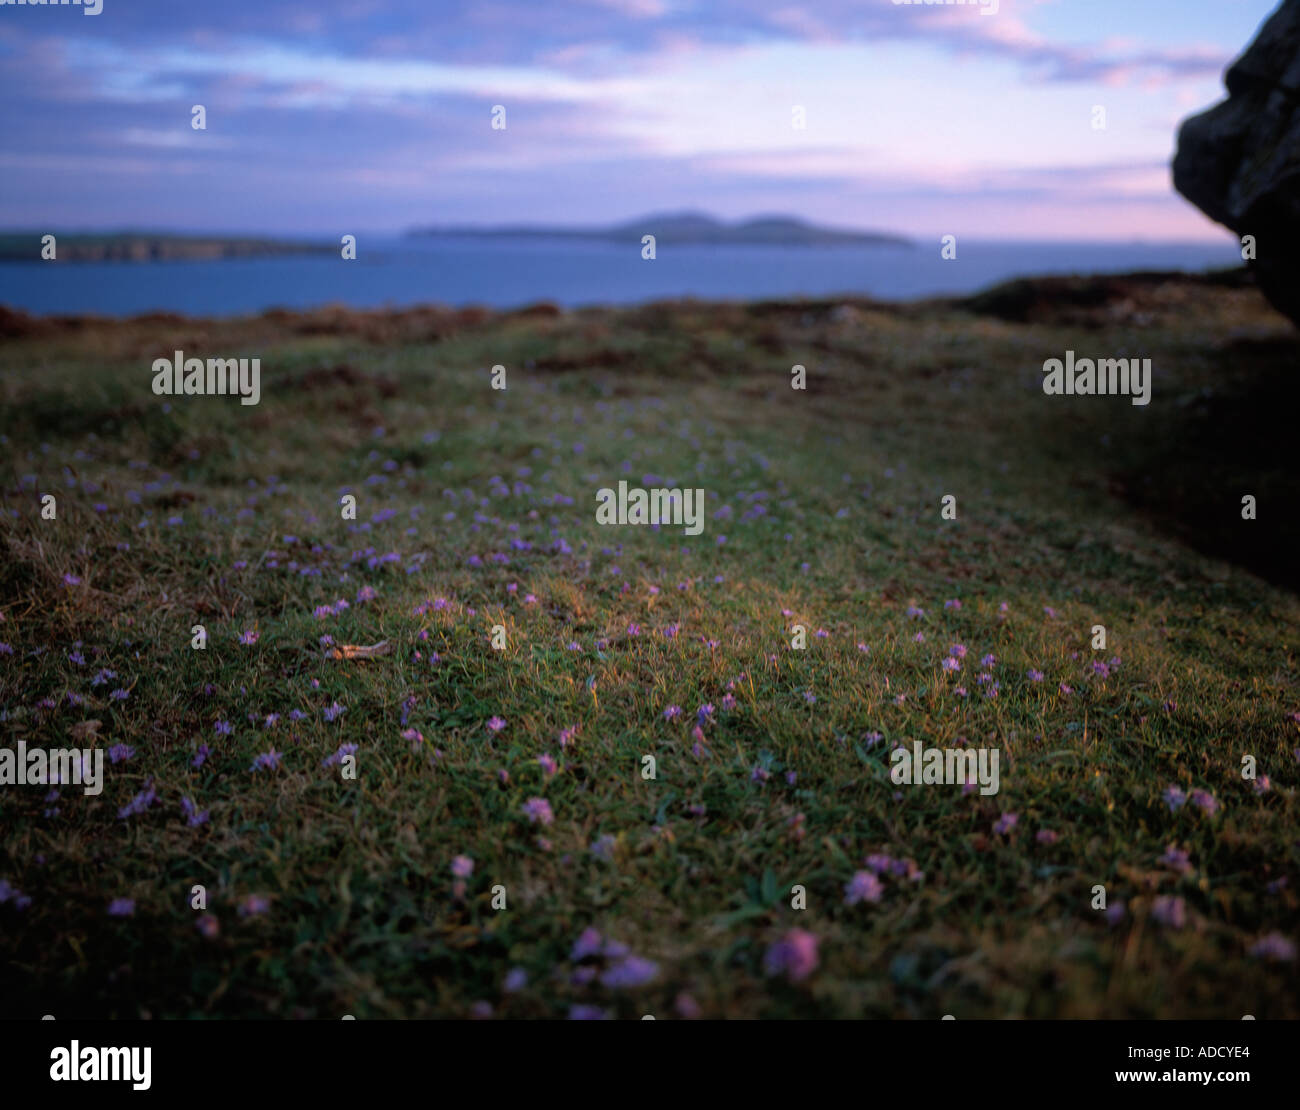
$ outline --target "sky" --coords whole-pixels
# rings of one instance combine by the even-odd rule
[[[1223,98],[1222,74],[1277,4],[1270,0],[1000,0],[964,5],[858,0],[104,0],[98,16],[80,8],[0,5],[0,226],[60,230],[128,228],[301,236],[399,232],[416,225],[610,224],[653,212],[699,210],[727,219],[786,213],[830,226],[928,236],[1053,240],[1214,240],[1228,236],[1172,191],[1169,168],[1180,120]],[[206,109],[206,130],[191,127],[193,105]],[[504,107],[504,128],[491,126],[497,105]]]

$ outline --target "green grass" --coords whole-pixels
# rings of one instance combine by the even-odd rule
[[[563,1017],[584,1004],[624,1018],[697,1011],[707,1017],[1300,1017],[1297,965],[1250,955],[1261,936],[1297,937],[1298,607],[1294,585],[1295,488],[1282,379],[1295,364],[1295,338],[1250,290],[1165,282],[1140,286],[1130,306],[1009,323],[954,304],[682,304],[571,313],[272,314],[246,321],[35,322],[0,345],[3,460],[0,695],[5,743],[68,747],[81,720],[102,721],[93,745],[130,744],[135,757],[107,767],[103,795],[15,786],[0,789],[0,876],[32,901],[0,904],[4,1016],[464,1017],[483,1002],[499,1017]],[[595,490],[652,475],[707,491],[706,532],[595,525]],[[1039,367],[1065,350],[1152,357],[1157,372],[1152,403],[1042,395]],[[895,742],[949,746],[958,738],[1002,752],[999,795],[890,783],[888,752]],[[260,356],[263,402],[153,396],[150,360],[180,347],[190,357]],[[590,926],[658,965],[652,982],[632,988],[574,981],[573,942]],[[768,946],[795,927],[817,935],[820,967],[798,983],[764,973]],[[915,861],[921,880],[887,877],[878,903],[846,906],[843,888],[873,852]],[[353,645],[389,640],[393,654],[361,663],[323,659],[320,635]],[[1212,793],[1218,813],[1163,802],[1168,786]],[[344,744],[357,744],[355,781],[321,762]],[[220,935],[201,935],[192,885],[203,884]],[[152,780],[158,802],[124,821],[117,811]],[[1114,924],[1090,905],[1095,884],[1127,910]],[[701,703],[719,707],[698,751],[690,730]],[[1155,905],[1183,898],[1185,926],[1159,925]],[[996,654],[997,698],[976,683],[983,654]],[[1273,784],[1261,795],[1240,774],[1247,753]],[[522,806],[547,798],[555,824],[531,825]],[[970,649],[956,677],[939,666],[953,643]],[[464,854],[475,868],[458,895],[450,865]],[[1160,861],[1171,844],[1189,853],[1185,874]],[[1240,520],[1241,493],[1259,496],[1259,521]],[[282,767],[250,772],[253,759],[273,746]],[[340,519],[342,493],[357,495],[358,521]],[[133,917],[107,916],[113,898],[134,899]],[[342,597],[351,608],[319,620],[312,610]],[[187,828],[183,795],[211,817]],[[238,914],[250,894],[269,900],[265,914]],[[794,363],[808,367],[808,391],[789,388]],[[57,496],[57,520],[40,519],[41,494]],[[489,388],[495,363],[508,366],[508,389]],[[793,624],[808,627],[807,650],[790,649]],[[503,979],[518,966],[528,985],[506,994]],[[207,650],[190,649],[192,625],[207,627]],[[1104,653],[1090,647],[1093,624],[1109,630]],[[943,495],[957,496],[957,520],[940,518]],[[992,831],[1004,812],[1020,819],[1009,836]],[[1089,665],[1120,658],[1104,680]]]

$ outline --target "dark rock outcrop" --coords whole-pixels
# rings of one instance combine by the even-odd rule
[[[1300,326],[1300,0],[1284,0],[1248,49],[1228,70],[1224,81],[1229,95],[1226,100],[1182,123],[1172,175],[1176,189],[1211,217],[1240,235],[1255,237],[1255,274],[1260,287],[1275,307]]]

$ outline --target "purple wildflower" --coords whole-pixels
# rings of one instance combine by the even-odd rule
[[[1258,958],[1282,962],[1290,962],[1296,959],[1296,945],[1277,931],[1263,937],[1254,944],[1249,951],[1251,956]]]
[[[198,827],[207,822],[209,815],[209,811],[199,811],[188,795],[181,798],[181,807],[183,815],[187,818],[187,825],[192,828]]]
[[[523,813],[533,822],[548,826],[553,822],[553,811],[548,801],[539,797],[532,797],[523,806]]]
[[[818,939],[813,934],[798,928],[791,930],[770,946],[765,955],[764,963],[766,974],[770,976],[785,973],[791,982],[798,982],[808,977],[819,966]]]
[[[153,803],[157,796],[151,781],[146,784],[145,789],[135,795],[129,803],[119,809],[118,814],[119,819],[125,820],[134,815],[145,812]]]
[[[605,971],[600,980],[603,985],[609,988],[629,988],[643,986],[653,981],[658,975],[658,965],[653,961],[637,956],[629,956]]]
[[[570,960],[576,962],[593,955],[599,954],[603,943],[601,935],[595,928],[589,927],[582,932],[572,948],[570,955]]]
[[[322,761],[322,766],[330,766],[339,765],[346,756],[353,754],[358,750],[358,746],[354,743],[345,743],[340,746],[336,752],[326,757]]]
[[[1152,915],[1158,923],[1171,928],[1180,929],[1185,927],[1187,920],[1186,905],[1183,898],[1171,896],[1162,896],[1155,899],[1152,908]]]
[[[1170,785],[1161,795],[1168,805],[1171,813],[1182,807],[1187,802],[1187,795],[1183,790],[1174,785]]]
[[[869,871],[857,871],[852,879],[845,887],[845,905],[854,906],[860,902],[878,902],[883,894],[883,886],[877,877]]]
[[[243,899],[237,907],[237,911],[240,917],[257,916],[266,913],[269,909],[269,900],[263,896],[251,894]]]
[[[281,759],[281,753],[277,753],[273,748],[256,756],[250,767],[250,771],[255,772],[259,770],[274,770],[279,768]]]

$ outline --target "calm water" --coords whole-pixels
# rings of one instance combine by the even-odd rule
[[[359,238],[357,262],[326,255],[269,259],[155,263],[0,263],[0,304],[40,313],[91,313],[122,315],[161,310],[212,316],[251,314],[273,307],[302,308],[334,302],[356,307],[401,306],[424,302],[512,307],[549,299],[567,307],[693,296],[710,300],[855,294],[891,299],[970,292],[1011,277],[1055,273],[1095,273],[1153,269],[1197,270],[1240,264],[1239,248],[1230,239],[1221,244],[1060,244],[959,242],[959,260],[942,261],[937,241],[916,248],[660,246],[656,260],[642,261],[639,247],[568,240],[505,241],[442,237],[412,241]]]

